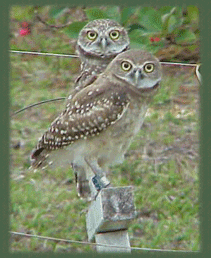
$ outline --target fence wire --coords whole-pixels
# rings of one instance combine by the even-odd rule
[[[11,116],[11,117],[29,108],[30,108],[40,105],[50,102],[58,101],[67,99],[65,97],[61,97],[59,98],[58,98],[46,100],[39,102],[35,103],[20,109],[14,112]]]
[[[9,50],[10,53],[24,54],[37,55],[52,56],[61,57],[72,58],[76,58],[80,57],[74,54],[68,55],[70,54],[56,54],[52,53],[36,52],[23,51],[13,50]],[[173,62],[175,63],[171,62],[160,62],[161,64],[166,65],[172,65],[185,66],[196,67],[200,65],[197,64],[193,64],[181,63]]]
[[[39,236],[41,235],[25,234],[25,233],[9,231],[12,235],[17,235],[25,237],[32,237],[40,239],[53,241],[58,242],[74,243],[78,244],[87,245],[98,246],[102,246],[112,248],[116,248],[127,249],[128,251],[128,247],[113,245],[104,244],[98,243],[93,243],[84,241],[80,241],[64,239],[51,237]],[[195,253],[200,251],[194,251],[176,250],[157,249],[144,248],[134,247],[130,247],[131,250],[147,251],[154,252],[175,252],[190,253],[188,252]]]
[[[13,50],[9,50],[10,53],[23,54],[36,55],[51,56],[59,57],[74,58],[78,58],[78,56],[73,54],[69,55],[70,54],[63,54],[49,53],[39,52],[23,51]]]

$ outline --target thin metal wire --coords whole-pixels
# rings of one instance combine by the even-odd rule
[[[50,102],[52,102],[66,99],[65,97],[61,97],[59,98],[47,100],[32,104],[21,109],[14,112],[11,116],[13,116],[29,108],[43,104]]]
[[[74,58],[78,58],[78,56],[73,54],[70,55],[66,54],[59,54],[49,53],[37,52],[23,51],[9,50],[10,53],[25,54],[37,55],[52,56],[61,57]]]
[[[200,66],[199,64],[196,68],[196,75],[200,83],[202,83],[201,73],[199,71]]]
[[[21,51],[14,50],[10,50],[8,51],[12,53],[25,54],[37,55],[54,56],[61,57],[74,58],[78,58],[79,56],[72,54],[71,55],[65,54],[59,54],[49,53],[37,52]],[[160,62],[161,64],[166,65],[171,65],[186,66],[197,67],[198,65],[199,64],[194,64],[180,63],[164,62]]]
[[[50,53],[34,52],[24,51],[8,50],[12,53],[25,54],[39,55],[50,56],[64,57],[73,58],[78,58],[78,56],[76,55],[58,54]],[[162,65],[182,66],[196,67],[196,75],[200,83],[201,81],[201,76],[198,70],[199,70],[199,68],[200,64],[193,64],[179,63],[165,62],[161,62]],[[48,100],[50,101],[45,101],[33,104],[29,106],[23,108],[17,111],[10,116],[13,116],[29,108],[42,104],[49,102],[56,101],[54,100]],[[58,98],[58,100],[62,100],[65,98]]]
[[[171,65],[176,66],[174,65],[183,66],[197,67],[198,65],[199,64],[194,64],[180,63],[166,62],[159,62],[163,65]]]
[[[18,235],[26,237],[33,237],[41,239],[54,241],[63,242],[72,243],[83,244],[97,246],[102,246],[106,247],[117,248],[128,249],[128,247],[113,245],[104,244],[98,243],[93,243],[82,241],[71,240],[56,238],[50,237],[46,237],[37,235],[21,233],[22,232],[16,232],[10,231],[8,232],[14,235]],[[151,251],[151,252],[155,251],[170,252],[200,252],[198,251],[192,251],[178,250],[174,250],[156,249],[144,248],[134,247],[130,247],[131,250]]]

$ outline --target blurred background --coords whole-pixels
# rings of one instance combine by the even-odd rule
[[[196,76],[196,66],[163,65],[163,80],[161,89],[148,110],[143,127],[130,147],[123,164],[111,168],[107,175],[114,186],[124,186],[131,185],[135,186],[135,198],[137,213],[137,218],[129,229],[131,246],[162,249],[196,251],[200,249],[199,220],[198,208],[199,204],[199,184],[198,175],[199,153],[199,89],[200,85]],[[199,9],[195,6],[165,6],[157,8],[153,7],[95,6],[91,7],[81,6],[70,7],[66,6],[11,6],[10,11],[10,50],[31,51],[62,54],[75,54],[75,47],[78,34],[82,27],[90,21],[96,19],[107,18],[116,20],[128,30],[132,48],[143,48],[153,53],[163,62],[177,62],[187,64],[200,64],[199,43]],[[86,209],[89,205],[77,197],[73,172],[60,170],[52,171],[41,171],[33,172],[28,170],[30,165],[29,156],[38,139],[64,107],[64,101],[57,101],[29,109],[21,113],[11,117],[10,130],[11,163],[10,168],[10,230],[19,232],[52,237],[82,241],[87,241],[85,222]],[[37,102],[59,97],[67,97],[79,72],[81,62],[77,58],[31,55],[10,53],[10,114],[26,106]],[[93,252],[96,248],[88,245],[70,244],[11,235],[10,251],[63,252]]]

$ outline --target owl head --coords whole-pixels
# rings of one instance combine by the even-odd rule
[[[98,19],[88,23],[84,28],[80,31],[77,43],[77,51],[79,56],[84,55],[88,57],[95,58],[108,59],[113,58],[120,53],[128,49],[129,47],[129,38],[127,32],[120,24],[115,21],[108,19]]]
[[[146,51],[133,49],[120,54],[115,58],[112,61],[108,66],[105,72],[107,74],[112,75],[115,80],[122,81],[129,85],[138,89],[141,91],[149,92],[158,86],[158,85],[161,80],[161,65],[158,59],[150,53]]]

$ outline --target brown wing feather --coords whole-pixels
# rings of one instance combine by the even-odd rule
[[[112,87],[107,87],[106,91],[105,93],[105,88],[92,87],[88,87],[81,91],[74,97],[70,103],[68,103],[66,108],[53,122],[47,131],[43,134],[31,156],[32,166],[35,167],[42,163],[48,153],[54,150],[59,149],[71,144],[80,139],[85,139],[99,134],[109,126],[117,121],[122,115],[127,107],[129,101],[126,94],[121,91],[112,91]]]

